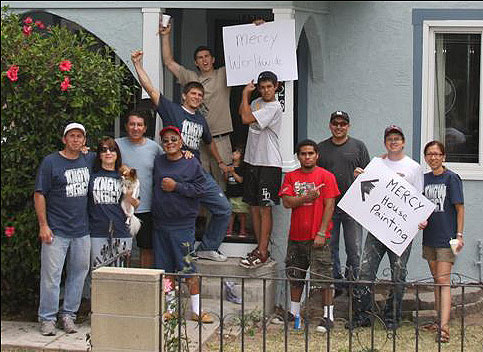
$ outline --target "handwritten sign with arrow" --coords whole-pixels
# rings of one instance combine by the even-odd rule
[[[337,205],[356,220],[398,256],[402,254],[418,232],[418,224],[427,219],[435,208],[434,204],[426,198],[404,179],[384,164],[380,158],[374,158],[365,169],[364,173],[357,178]]]

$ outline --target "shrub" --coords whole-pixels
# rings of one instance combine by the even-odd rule
[[[1,43],[2,47],[1,62],[1,200],[1,224],[2,228],[1,255],[1,285],[2,311],[37,302],[40,260],[37,222],[33,205],[33,194],[36,172],[43,157],[56,150],[62,149],[61,136],[65,125],[70,122],[79,122],[85,125],[88,133],[88,144],[95,143],[117,117],[124,113],[133,94],[131,88],[124,84],[127,71],[124,65],[116,65],[112,51],[91,35],[83,32],[74,33],[67,29],[56,26],[46,28],[44,24],[28,17],[23,20],[6,8],[2,8]]]

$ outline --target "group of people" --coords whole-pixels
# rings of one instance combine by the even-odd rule
[[[361,259],[362,227],[336,204],[371,160],[363,142],[349,136],[350,116],[342,110],[330,115],[329,128],[333,136],[318,144],[311,140],[303,140],[295,147],[300,168],[286,174],[282,183],[282,157],[279,143],[282,121],[282,108],[276,97],[278,77],[271,71],[261,72],[256,82],[249,82],[244,88],[239,108],[242,123],[249,126],[246,149],[232,148],[229,135],[233,130],[229,107],[230,88],[226,86],[226,68],[214,69],[214,58],[209,48],[202,46],[195,50],[194,60],[199,72],[189,70],[174,61],[170,45],[171,24],[160,26],[163,62],[183,86],[181,105],[171,102],[152,84],[142,64],[143,52],[135,51],[130,55],[140,83],[149,96],[163,122],[159,145],[145,136],[147,129],[146,116],[137,112],[130,113],[125,124],[127,136],[119,139],[106,138],[100,139],[96,152],[85,153],[86,131],[83,125],[73,122],[64,129],[63,137],[64,149],[49,155],[42,162],[37,176],[34,197],[42,244],[39,318],[41,334],[53,336],[59,308],[60,281],[63,265],[67,263],[63,306],[59,314],[63,329],[70,334],[76,331],[74,322],[81,300],[82,288],[90,267],[95,267],[106,261],[106,252],[131,250],[132,239],[120,201],[126,201],[135,208],[141,227],[136,237],[137,246],[141,248],[141,266],[160,268],[169,273],[196,271],[188,255],[219,261],[228,259],[218,249],[225,236],[233,232],[234,212],[240,214],[240,233],[246,234],[246,214],[249,210],[257,247],[240,260],[241,266],[251,270],[267,263],[270,257],[269,246],[272,229],[272,207],[279,204],[292,210],[286,261],[287,275],[291,283],[289,320],[299,316],[305,276],[309,269],[312,278],[360,280],[374,280],[382,257],[388,252],[394,282],[404,282],[411,244],[400,257],[393,253],[372,234],[368,233]],[[425,158],[432,171],[424,176],[422,166],[404,154],[405,137],[400,127],[391,125],[384,132],[385,154],[382,161],[439,206],[426,223],[422,223],[424,253],[436,282],[447,284],[455,257],[448,244],[449,239],[457,237],[461,249],[464,217],[462,184],[459,177],[444,167],[444,145],[435,141],[425,147]],[[371,294],[369,288],[361,285],[354,292],[354,318],[348,326],[368,326],[371,322]],[[449,286],[435,291],[437,308],[442,310],[441,321],[429,327],[440,331],[441,339],[449,337]],[[403,285],[395,285],[388,299],[384,318],[389,327],[396,328],[400,322]],[[324,317],[316,328],[325,332],[333,326],[333,288],[325,283],[314,287],[321,292]],[[139,198],[122,192],[120,167],[124,164],[136,171],[141,185]],[[209,324],[214,319],[200,310],[198,279],[187,278],[191,297],[192,319]],[[195,223],[201,206],[209,211],[210,219],[199,245],[195,251]],[[339,239],[342,227],[348,261],[343,272],[339,257]],[[341,294],[346,287],[339,283],[335,288],[335,295]],[[260,97],[251,101],[252,94],[256,89]],[[230,201],[224,193],[225,184]]]

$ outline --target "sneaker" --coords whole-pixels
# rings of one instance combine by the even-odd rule
[[[213,250],[209,251],[197,251],[196,254],[197,257],[203,259],[211,260],[221,262],[227,261],[227,256],[224,255],[224,254],[217,250]]]
[[[254,253],[253,254],[253,255],[247,257],[240,260],[240,266],[241,266],[248,269],[253,269],[263,265],[269,262],[269,254],[268,252],[266,257],[262,257],[260,253],[258,251]]]
[[[316,329],[317,332],[326,333],[326,332],[331,330],[334,326],[334,322],[330,319],[326,318],[322,318],[319,323]]]
[[[63,316],[61,320],[62,328],[66,333],[70,334],[75,333],[77,332],[77,328],[72,318],[68,316]]]
[[[235,293],[235,283],[231,281],[225,281],[224,285],[225,291],[225,297],[227,301],[237,304],[241,304],[242,303],[242,299]]]
[[[213,318],[207,313],[205,312],[203,312],[200,317],[196,313],[192,313],[191,320],[194,321],[199,322],[199,321],[201,318],[201,322],[206,324],[210,324],[214,322]]]
[[[56,332],[55,321],[50,320],[40,321],[40,331],[43,336],[55,336],[56,334]]]
[[[285,324],[285,316],[282,312],[282,314],[278,314],[270,321],[274,324],[279,325]],[[287,322],[290,323],[294,322],[295,321],[295,317],[291,312],[287,312]]]

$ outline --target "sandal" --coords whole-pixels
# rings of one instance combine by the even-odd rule
[[[422,330],[424,331],[433,332],[437,332],[439,328],[439,326],[438,322],[428,322],[430,323],[423,324],[421,327]]]
[[[436,337],[436,342],[445,343],[449,343],[450,340],[449,327],[447,326],[441,328],[440,334],[437,334]]]

